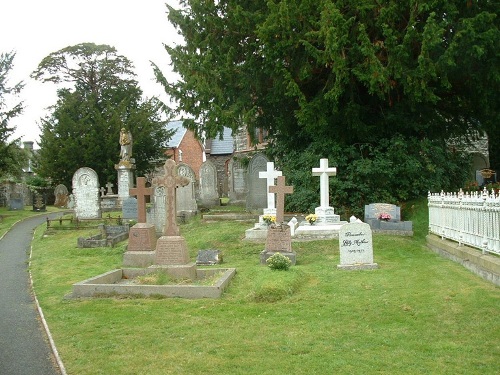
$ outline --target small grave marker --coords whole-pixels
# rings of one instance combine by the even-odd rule
[[[342,226],[339,233],[340,263],[336,268],[348,270],[369,269],[374,269],[379,268],[377,264],[373,262],[373,251],[372,232],[370,227],[368,224],[360,222],[352,222]]]

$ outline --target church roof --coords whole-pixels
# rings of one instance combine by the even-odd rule
[[[167,124],[167,129],[170,130],[175,130],[175,132],[171,139],[168,141],[167,146],[170,148],[178,148],[183,138],[187,131],[187,129],[183,127],[182,123],[184,122],[180,121],[172,121]]]
[[[210,155],[219,155],[232,154],[234,151],[234,139],[232,135],[232,132],[230,128],[224,127],[223,131],[222,140],[219,136],[211,140],[211,146]]]

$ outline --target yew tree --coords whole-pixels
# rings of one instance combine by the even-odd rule
[[[118,54],[115,48],[107,45],[96,45],[92,43],[84,43],[78,45],[67,47],[49,55],[42,60],[32,77],[43,82],[52,82],[60,85],[57,102],[52,106],[50,115],[41,120],[40,149],[37,172],[44,177],[51,177],[55,183],[63,183],[71,187],[72,176],[79,167],[90,167],[97,172],[101,185],[111,182],[116,182],[117,174],[115,166],[120,160],[120,148],[119,139],[121,127],[129,130],[133,136],[133,157],[136,161],[137,174],[141,175],[154,166],[153,161],[162,158],[166,143],[171,135],[166,129],[166,119],[163,112],[163,104],[156,98],[143,98],[130,60]]]
[[[467,177],[467,160],[447,142],[458,135],[469,139],[476,131],[493,134],[499,121],[500,41],[498,6],[495,1],[436,0],[428,2],[409,1],[347,0],[254,0],[250,1],[228,0],[215,1],[183,0],[179,9],[169,8],[169,20],[184,38],[184,43],[166,47],[180,80],[168,82],[157,67],[157,76],[176,103],[178,112],[189,114],[185,124],[200,134],[215,136],[225,125],[234,129],[241,125],[269,130],[272,147],[268,149],[295,186],[297,193],[289,200],[291,209],[308,209],[317,198],[310,175],[310,168],[316,165],[320,157],[329,157],[331,165],[337,165],[339,172],[334,184],[333,202],[346,209],[379,200],[398,202],[420,196],[429,189],[456,188]]]
[[[11,125],[11,120],[22,113],[24,106],[23,101],[17,101],[17,96],[22,90],[24,86],[23,82],[11,84],[9,80],[9,75],[12,69],[15,56],[14,52],[0,53],[0,178],[15,179],[20,178],[22,173],[22,168],[27,165],[27,154],[19,147],[19,139],[12,138],[16,127]]]

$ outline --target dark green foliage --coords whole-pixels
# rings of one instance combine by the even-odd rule
[[[294,193],[287,197],[287,210],[294,212],[314,212],[314,208],[319,205],[319,178],[312,176],[311,169],[319,166],[319,158],[329,158],[329,164],[337,167],[337,176],[330,179],[330,204],[337,208],[337,213],[348,219],[352,214],[363,218],[364,205],[376,202],[385,202],[400,204],[410,199],[427,195],[428,190],[435,191],[443,189],[458,189],[468,174],[468,162],[466,157],[450,150],[438,141],[411,139],[405,139],[400,135],[396,135],[390,139],[382,139],[376,144],[358,144],[340,147],[334,140],[324,140],[312,143],[304,150],[284,151],[279,167],[286,176],[290,176],[287,182],[294,186]],[[276,146],[270,149],[279,155],[280,151]]]
[[[322,157],[330,157],[330,165],[338,166],[340,173],[333,190],[334,203],[341,206],[358,205],[374,200],[395,201],[411,198],[428,190],[458,186],[464,166],[462,157],[448,150],[445,140],[458,136],[468,137],[474,130],[494,133],[499,121],[500,95],[500,40],[498,3],[490,1],[438,0],[433,2],[356,0],[323,0],[219,1],[185,0],[180,10],[169,9],[169,18],[186,42],[167,49],[180,81],[168,83],[157,68],[157,75],[168,93],[178,104],[177,111],[193,116],[186,124],[197,132],[213,136],[225,126],[235,129],[243,124],[251,131],[257,127],[267,129],[273,142],[272,153],[295,186],[292,208],[303,210],[315,204],[311,201],[317,182],[311,183],[310,166]]]
[[[16,178],[20,177],[23,167],[25,167],[28,159],[26,153],[20,148],[18,139],[10,139],[16,128],[9,125],[10,120],[21,114],[24,107],[22,102],[12,105],[9,104],[8,98],[13,98],[22,91],[24,84],[21,82],[10,87],[8,76],[13,67],[13,61],[15,57],[15,53],[1,53],[0,56],[0,178]]]
[[[165,128],[166,121],[162,116],[162,104],[155,98],[142,100],[142,93],[135,80],[130,61],[124,57],[116,54],[116,50],[110,46],[85,43],[60,50],[46,57],[33,74],[34,78],[47,82],[72,82],[75,88],[69,89],[65,88],[58,91],[58,99],[50,116],[42,120],[40,150],[37,172],[45,177],[51,177],[55,183],[63,183],[70,187],[72,176],[77,169],[85,166],[93,169],[97,172],[101,185],[111,182],[116,182],[116,171],[115,166],[120,160],[120,148],[119,139],[121,127],[129,130],[133,137],[133,157],[136,161],[136,173],[141,176],[152,167],[152,160],[160,160],[165,145],[171,135]]]

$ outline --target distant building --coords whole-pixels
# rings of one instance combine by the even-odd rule
[[[205,160],[205,153],[203,145],[196,137],[193,131],[188,130],[182,126],[182,121],[173,121],[168,123],[167,128],[169,130],[174,130],[175,132],[171,139],[169,140],[165,154],[173,159],[177,163],[184,163],[190,166],[194,172],[197,180],[199,177],[199,172],[201,165]]]

